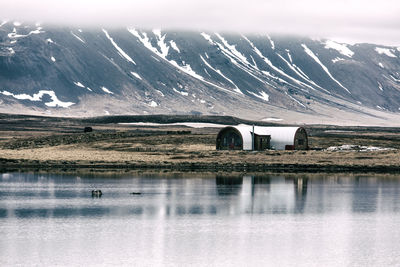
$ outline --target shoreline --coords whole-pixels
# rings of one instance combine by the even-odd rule
[[[147,171],[162,172],[164,171],[171,172],[175,171],[180,172],[213,173],[224,172],[246,172],[269,173],[361,173],[400,174],[400,165],[376,165],[372,166],[358,165],[320,164],[302,164],[296,163],[292,164],[280,163],[267,164],[253,163],[220,163],[198,162],[184,162],[174,163],[170,162],[162,163],[134,163],[112,162],[91,162],[93,163],[70,161],[48,161],[26,160],[17,160],[0,158],[0,173],[9,172],[47,171],[47,172],[88,170],[91,171],[113,171],[117,172],[126,171]]]
[[[273,150],[253,151],[231,150],[216,150],[216,137],[220,128],[211,127],[197,128],[179,125],[159,126],[120,124],[122,122],[146,121],[153,123],[175,123],[181,121],[188,121],[188,117],[171,116],[129,117],[117,117],[95,118],[83,120],[63,118],[31,117],[27,116],[19,117],[3,115],[0,119],[0,172],[11,171],[58,171],[71,170],[108,171],[113,172],[136,171],[218,173],[222,172],[297,173],[377,173],[400,174],[400,128],[360,127],[356,126],[342,127],[332,125],[328,126],[302,125],[308,132],[309,150]],[[190,122],[234,124],[240,122],[237,118],[227,117],[190,117]],[[88,125],[93,132],[83,132]],[[338,149],[329,150],[330,146]]]

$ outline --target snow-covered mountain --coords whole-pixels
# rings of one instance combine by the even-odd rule
[[[86,29],[53,27],[39,24],[32,25],[15,22],[2,22],[0,28],[0,112],[86,116],[116,114],[208,114],[231,115],[246,118],[277,121],[282,119],[287,122],[399,124],[400,112],[400,48],[368,44],[347,45],[332,41],[295,37],[214,33],[208,32],[179,32],[155,30],[141,30],[132,28],[116,29]]]

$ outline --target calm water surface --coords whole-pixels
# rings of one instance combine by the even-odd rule
[[[400,177],[349,176],[343,175],[278,175],[225,177],[221,176],[175,177],[155,177],[131,175],[113,177],[79,176],[75,175],[11,174],[0,174],[0,266],[86,266],[301,266],[389,266],[400,265]],[[91,190],[95,188],[100,188],[104,192],[102,198],[92,198]],[[131,192],[141,192],[132,196]]]

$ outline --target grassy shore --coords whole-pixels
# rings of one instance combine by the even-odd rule
[[[235,171],[244,172],[248,171],[311,172],[383,172],[400,173],[400,132],[398,128],[365,127],[308,126],[310,151],[275,151],[271,150],[259,152],[235,151],[215,151],[215,139],[219,128],[191,128],[183,126],[135,126],[118,124],[118,118],[94,119],[89,120],[1,115],[0,120],[0,171],[21,170],[72,170],[77,169],[100,170],[143,170],[212,171]],[[228,117],[207,118],[189,117],[182,118],[170,116],[168,120],[157,121],[157,117],[152,116],[150,122],[198,121],[229,124],[236,124],[239,120]],[[339,146],[345,144],[391,148],[395,150],[377,151],[325,151],[329,146]],[[95,130],[90,133],[83,133],[84,126],[90,126]],[[135,120],[145,121],[146,117],[141,116]],[[130,122],[129,118],[124,116],[124,122]]]

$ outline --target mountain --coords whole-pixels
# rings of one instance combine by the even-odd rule
[[[25,24],[17,22],[2,22],[0,28],[0,112],[13,113],[46,114],[70,116],[84,116],[126,114],[191,114],[230,115],[251,119],[303,123],[372,124],[383,125],[400,125],[400,48],[369,44],[344,44],[329,40],[300,37],[201,32],[186,32],[151,30],[141,30],[133,28],[111,29],[85,29]]]

